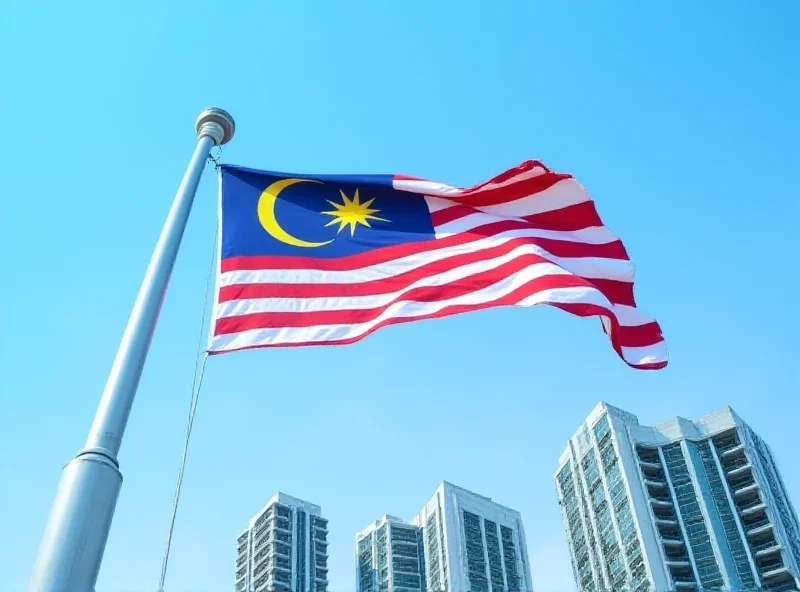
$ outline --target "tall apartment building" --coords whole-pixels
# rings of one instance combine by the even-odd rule
[[[327,592],[327,545],[328,521],[321,516],[321,507],[279,492],[271,498],[265,507],[250,520],[248,527],[237,539],[237,555],[235,575],[235,587],[237,592]]]
[[[576,583],[580,592],[604,590],[663,591],[682,590],[757,590],[784,592],[800,590],[800,525],[768,445],[728,407],[692,421],[678,417],[653,427],[641,426],[636,416],[600,402],[567,445],[555,477]]]
[[[416,517],[407,522],[387,516],[371,525],[356,536],[358,592],[526,592],[531,590],[531,579],[524,531],[520,514],[485,497],[444,481]],[[417,549],[413,549],[414,537]]]
[[[422,529],[415,525],[391,516],[384,516],[356,535],[356,570],[358,582],[357,586],[358,592],[375,592],[379,590],[397,592],[426,592],[425,577],[423,539]]]

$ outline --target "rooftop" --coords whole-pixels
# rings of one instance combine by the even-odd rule
[[[717,433],[745,423],[729,405],[692,420],[677,416],[653,426],[647,426],[641,425],[636,415],[609,404],[601,400],[593,409],[572,437],[570,441],[578,441],[585,440],[584,433],[585,426],[591,427],[607,411],[609,415],[619,418],[625,424],[634,440],[655,445],[661,445],[683,439],[702,439],[712,436]],[[559,471],[569,458],[569,448],[568,445],[559,460]]]

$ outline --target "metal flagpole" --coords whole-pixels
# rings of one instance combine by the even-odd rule
[[[149,264],[114,361],[85,446],[64,469],[41,542],[29,584],[28,592],[93,592],[100,567],[122,481],[117,456],[170,277],[202,173],[212,146],[225,144],[232,138],[235,128],[233,118],[224,110],[213,108],[202,111],[196,122],[197,144],[186,172],[180,185]]]

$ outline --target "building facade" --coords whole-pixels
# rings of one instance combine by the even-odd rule
[[[800,590],[800,525],[768,445],[728,407],[692,421],[678,417],[653,427],[640,425],[636,416],[600,402],[566,446],[555,479],[578,591],[629,590],[640,592],[683,590],[757,590],[784,592]]]
[[[424,560],[423,537],[422,529],[413,524],[391,516],[384,516],[356,535],[356,572],[358,581],[357,590],[361,592],[426,592]]]
[[[520,514],[485,497],[444,481],[416,517],[407,522],[387,516],[371,525],[356,536],[358,592],[530,592],[531,579],[524,531]],[[393,552],[398,547],[391,535],[396,531],[402,532],[401,538],[407,541],[401,564],[395,562]],[[413,532],[416,539],[416,555],[412,558]]]
[[[279,492],[271,498],[265,507],[251,519],[248,528],[237,538],[237,556],[235,574],[235,587],[237,592],[327,592],[328,578],[327,557],[327,544],[328,522],[321,515],[321,507]]]

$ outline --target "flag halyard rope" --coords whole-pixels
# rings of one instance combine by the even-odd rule
[[[201,316],[193,379],[192,383],[185,437],[175,490],[168,531],[162,563],[158,588],[158,592],[163,592],[166,577],[171,546],[184,475],[191,435],[200,394],[208,356],[203,347],[205,322],[215,267],[217,244],[219,238],[217,229],[213,240],[211,261],[207,278],[204,302]],[[210,157],[209,158],[217,170],[219,169],[218,161]]]

